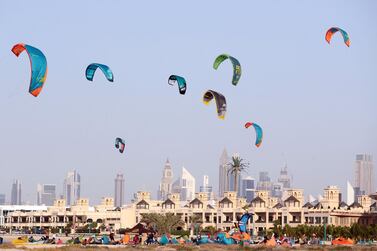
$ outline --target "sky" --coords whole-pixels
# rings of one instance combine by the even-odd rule
[[[247,174],[257,178],[259,171],[268,171],[272,179],[276,179],[281,168],[287,163],[289,172],[293,177],[293,187],[305,189],[305,196],[322,194],[325,186],[336,185],[344,190],[347,180],[354,181],[355,154],[370,153],[377,159],[377,30],[376,1],[192,1],[72,1],[16,1],[0,0],[0,70],[1,74],[0,115],[0,193],[6,193],[9,202],[12,181],[16,178],[22,182],[23,201],[36,202],[36,183],[52,183],[57,185],[60,195],[66,173],[75,168],[82,176],[82,196],[89,198],[92,204],[99,203],[101,196],[112,196],[114,192],[114,179],[118,171],[125,174],[126,201],[130,200],[137,190],[146,190],[156,195],[165,161],[169,157],[176,178],[184,165],[197,179],[197,187],[201,184],[203,175],[209,175],[211,183],[217,191],[219,158],[225,147],[230,154],[237,153],[251,164]],[[25,52],[17,58],[11,51],[13,45],[20,42],[35,46],[44,52],[48,63],[48,76],[41,94],[36,98],[29,94],[30,64]],[[214,103],[206,107],[201,100],[204,92],[209,89],[215,90],[226,96],[228,107],[225,120],[218,119]],[[214,59],[224,52],[237,58],[242,66],[242,76],[237,86],[231,85],[232,65],[226,60],[216,71],[212,67]],[[94,62],[107,64],[114,72],[114,83],[109,83],[101,73],[97,72],[92,83],[85,79],[86,66]],[[348,31],[352,43],[349,49],[343,42],[340,34],[335,34],[330,45],[324,39],[326,30],[334,25]],[[260,148],[254,147],[255,133],[243,127],[246,121],[257,122],[264,129],[264,140]],[[188,85],[186,95],[180,95],[176,86],[169,86],[166,79],[173,74],[184,76]],[[116,136],[126,140],[126,152],[122,155],[113,147]]]

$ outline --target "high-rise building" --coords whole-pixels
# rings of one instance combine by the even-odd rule
[[[172,191],[173,173],[171,164],[170,163],[168,159],[167,159],[164,167],[162,176],[157,195],[158,200],[166,200],[168,195],[168,193],[169,195]]]
[[[56,198],[56,185],[54,184],[38,184],[37,187],[37,205],[40,205],[53,206]]]
[[[229,187],[228,191],[235,191],[235,178],[234,174],[230,173],[228,175],[229,184],[228,187]],[[241,196],[241,174],[239,173],[237,177],[237,192],[238,190],[237,195],[240,196]]]
[[[4,194],[0,194],[0,205],[5,205],[5,201],[6,195]]]
[[[259,180],[257,184],[257,190],[261,190],[272,191],[272,183],[270,178],[268,174],[268,172],[264,171],[259,173]]]
[[[368,195],[373,193],[374,191],[374,179],[373,164],[373,160],[372,155],[364,154],[358,154],[356,155],[355,176],[355,181],[354,188],[358,187],[361,193],[363,192]]]
[[[350,182],[348,180],[347,183],[347,199],[346,203],[349,205],[350,205],[355,202],[355,191]]]
[[[291,188],[291,180],[288,174],[287,167],[286,165],[283,169],[281,169],[279,178],[278,179],[278,183],[280,183],[284,186],[281,188],[285,189],[287,189]]]
[[[66,201],[67,205],[73,205],[80,197],[81,182],[81,178],[77,171],[73,169],[73,171],[68,172],[66,177],[64,181],[64,185],[63,189],[64,193],[64,197]]]
[[[212,186],[209,186],[209,177],[208,175],[204,175],[203,178],[203,184],[204,185],[200,186],[200,192],[204,192],[207,193],[208,199],[214,199],[213,196],[214,198]]]
[[[243,177],[241,181],[241,190],[240,188],[241,196],[245,198],[246,198],[247,202],[251,202],[254,199],[255,195],[256,188],[255,185],[255,179],[250,176],[246,176],[248,177]]]
[[[274,197],[280,198],[280,200],[283,196],[284,184],[279,182],[276,182],[272,184],[271,196],[272,195]]]
[[[195,196],[195,178],[190,174],[186,168],[182,167],[182,173],[180,179],[180,190],[181,188],[180,195],[180,199],[184,201],[193,200]]]
[[[220,197],[222,197],[224,192],[229,190],[228,170],[228,165],[229,158],[226,149],[224,149],[219,161],[219,183],[218,188],[219,186],[218,195]]]
[[[21,205],[21,185],[20,181],[16,179],[14,181],[12,185],[11,196],[11,205]]]
[[[114,198],[114,203],[115,207],[121,207],[124,203],[124,196],[125,198],[124,190],[125,184],[124,186],[125,180],[123,174],[117,174],[115,179],[114,181],[115,185]]]

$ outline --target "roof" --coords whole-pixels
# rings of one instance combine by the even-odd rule
[[[314,208],[317,209],[323,209],[323,206],[321,202],[318,202],[315,206],[314,204]]]
[[[0,208],[0,210],[7,211],[47,211],[48,207],[47,206],[29,205],[1,205]]]
[[[214,207],[212,205],[208,204],[207,207],[207,209],[214,209]]]
[[[174,204],[175,206],[175,204],[172,200],[168,199],[166,199],[162,204],[162,205],[167,204]]]
[[[346,204],[343,200],[339,205],[339,207],[348,207],[347,202]]]
[[[225,197],[220,201],[218,202],[223,204],[224,203],[233,203],[229,198]]]
[[[309,209],[314,207],[312,203],[308,202],[302,207],[305,208],[309,208]]]
[[[135,205],[140,205],[144,204],[149,205],[149,203],[147,203],[144,199],[140,201]]]
[[[292,195],[290,196],[285,200],[283,201],[285,202],[289,201],[300,202],[297,198]]]
[[[200,203],[198,204],[203,204],[203,202],[202,202],[197,198],[193,199],[189,204],[191,205],[192,204]]]
[[[258,196],[252,200],[251,203],[261,201],[262,202],[266,202],[260,197]]]
[[[372,208],[376,208],[377,206],[377,202],[375,202],[369,207]]]
[[[349,207],[352,208],[363,208],[362,205],[357,202],[352,203]]]
[[[272,207],[275,208],[279,209],[283,207],[283,206],[280,202],[278,203],[274,206]]]

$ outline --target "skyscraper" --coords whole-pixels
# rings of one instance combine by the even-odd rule
[[[164,167],[162,176],[157,195],[158,200],[166,200],[168,195],[168,193],[169,195],[172,191],[173,173],[171,164],[170,163],[168,159],[167,159]]]
[[[235,186],[234,188],[235,182],[235,178],[234,174],[230,173],[228,175],[228,182],[229,180],[228,188],[229,186],[228,191],[235,191]],[[237,187],[238,185],[237,190],[238,191],[237,194],[239,196],[241,196],[241,174],[239,173],[237,177],[238,181],[237,182]]]
[[[204,185],[200,186],[200,192],[204,192],[207,193],[209,199],[213,199],[213,193],[212,186],[209,186],[209,177],[208,175],[204,175],[203,178],[203,184]]]
[[[243,177],[241,181],[241,196],[245,198],[246,198],[247,202],[251,202],[254,198],[256,189],[255,188],[255,179],[250,176],[246,176],[248,177]]]
[[[257,190],[263,190],[272,191],[272,183],[270,178],[268,174],[268,172],[264,171],[259,173],[259,180],[257,184]]]
[[[364,193],[368,195],[373,193],[375,188],[374,187],[374,181],[373,162],[372,155],[364,154],[358,154],[356,155],[355,176],[355,182],[354,187],[359,189],[360,193]]]
[[[282,198],[283,196],[284,184],[279,182],[276,182],[272,184],[272,188],[271,193],[273,197]]]
[[[291,188],[291,180],[288,174],[287,167],[286,165],[285,167],[281,169],[279,178],[278,179],[278,183],[281,183],[282,184],[282,188],[285,189]]]
[[[76,200],[80,198],[81,181],[81,177],[80,176],[76,170],[75,170],[68,172],[66,177],[64,181],[64,185],[63,189],[64,193],[64,197],[66,200],[67,205],[72,205],[74,204]]]
[[[21,184],[19,180],[15,179],[12,185],[11,196],[11,205],[21,205]]]
[[[114,201],[115,208],[116,207],[121,207],[124,203],[124,186],[125,180],[123,174],[117,174],[114,182],[115,184]]]
[[[56,198],[56,185],[54,184],[38,184],[37,187],[37,205],[42,205],[51,206],[53,205]]]
[[[5,194],[0,194],[0,205],[5,205],[5,198],[6,198]]]
[[[349,205],[350,205],[355,202],[355,191],[350,182],[348,180],[347,183],[347,199],[346,203]]]
[[[222,197],[224,192],[229,190],[228,170],[228,165],[229,158],[226,149],[224,149],[219,161],[219,188],[218,193],[219,191],[219,197]]]
[[[195,196],[195,178],[190,174],[186,168],[182,167],[182,172],[180,180],[180,189],[181,187],[180,196],[181,200],[185,201],[189,200],[193,200]]]

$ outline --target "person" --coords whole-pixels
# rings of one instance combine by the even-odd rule
[[[112,231],[109,236],[111,242],[114,242],[115,241],[114,237],[114,233]]]
[[[35,242],[35,238],[34,240],[33,236],[30,236],[28,240],[28,242],[32,243]]]
[[[153,244],[154,242],[154,235],[151,231],[151,234],[150,232],[147,238],[147,242],[146,240],[147,245]]]
[[[56,243],[58,245],[64,244],[63,243],[63,242],[59,237]]]
[[[140,235],[136,234],[133,239],[134,244],[137,245],[139,242],[139,236]]]

